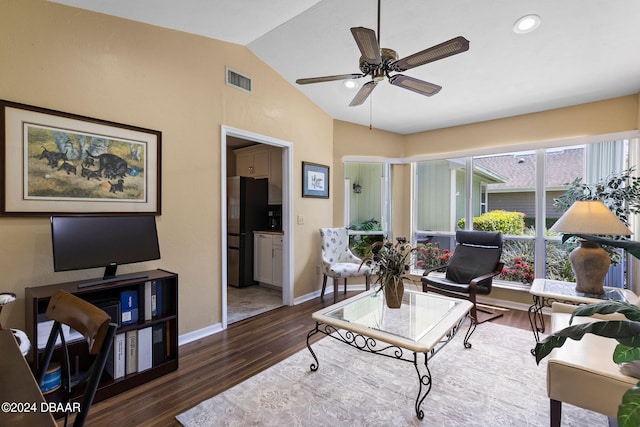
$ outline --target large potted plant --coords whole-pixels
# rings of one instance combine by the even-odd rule
[[[394,244],[388,241],[382,242],[376,242],[371,246],[369,255],[363,259],[361,265],[369,265],[372,269],[372,273],[377,275],[376,283],[378,286],[376,293],[384,291],[385,299],[387,306],[391,308],[400,308],[404,291],[404,280],[412,280],[409,274],[412,259],[411,256],[416,249],[411,247],[405,238],[396,238],[397,242]]]
[[[587,333],[614,339],[618,341],[613,353],[613,361],[618,364],[627,363],[639,363],[640,359],[640,307],[629,303],[614,301],[606,301],[598,303],[580,306],[574,310],[570,320],[570,326],[552,334],[535,346],[534,353],[537,364],[548,355],[554,348],[563,346],[567,339],[580,340]],[[619,427],[636,427],[640,425],[640,382],[635,386],[631,388],[623,395],[623,399],[618,408],[617,419]],[[571,325],[574,316],[591,316],[595,314],[611,314],[613,313],[623,314],[626,319],[597,321],[581,324]]]
[[[581,178],[576,178],[570,185],[566,193],[554,200],[554,207],[560,211],[565,211],[575,202],[581,200],[600,200],[628,227],[630,216],[640,213],[640,177],[634,176],[635,167],[620,172],[613,173],[594,184],[583,183]],[[563,244],[572,237],[576,237],[603,245],[607,247],[611,247],[624,249],[635,257],[640,259],[640,243],[621,238],[610,238],[579,234],[564,234],[562,240]],[[609,249],[612,264],[616,265],[619,261],[620,254]]]

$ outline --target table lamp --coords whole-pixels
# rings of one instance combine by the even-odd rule
[[[568,234],[613,235],[631,235],[632,233],[626,225],[608,209],[602,201],[576,201],[558,220],[549,230],[550,231]],[[591,294],[604,294],[603,283],[611,263],[609,255],[598,243],[579,238],[579,245],[570,254],[571,265],[576,278],[576,291]]]

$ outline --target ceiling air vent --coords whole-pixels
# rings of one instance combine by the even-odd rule
[[[243,75],[227,67],[226,68],[226,83],[231,86],[235,87],[250,93],[252,92],[252,82],[251,78]]]

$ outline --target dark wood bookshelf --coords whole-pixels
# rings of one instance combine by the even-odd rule
[[[50,298],[56,290],[61,289],[90,302],[113,300],[120,300],[120,292],[135,290],[138,296],[138,322],[117,327],[116,335],[162,324],[164,329],[164,360],[143,371],[127,374],[123,377],[114,380],[107,372],[103,373],[94,401],[98,402],[160,377],[178,369],[178,274],[158,269],[136,273],[103,283],[99,280],[85,280],[34,287],[25,288],[25,300],[26,332],[31,342],[31,350],[27,358],[33,373],[37,371],[47,337],[38,337],[38,321],[47,320],[45,314]],[[145,282],[161,283],[162,293],[161,300],[161,314],[145,321]],[[70,358],[81,371],[90,365],[91,357],[86,349],[87,345],[80,340],[68,342]],[[45,396],[49,401],[60,401],[60,395],[54,392]],[[54,353],[53,360],[62,361],[60,346]],[[80,400],[81,394],[73,396],[73,400]],[[112,319],[112,323],[120,324],[119,319]],[[38,340],[45,340],[44,344]]]

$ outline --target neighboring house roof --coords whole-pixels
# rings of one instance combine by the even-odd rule
[[[502,183],[506,182],[507,178],[499,175],[496,171],[486,168],[479,164],[474,164],[474,176],[479,177],[482,182],[491,183]],[[458,159],[449,159],[449,168],[451,169],[460,170],[465,168],[466,164],[464,160]]]
[[[535,187],[536,176],[535,167],[536,160],[535,153],[530,152],[474,158],[474,165],[482,168],[491,170],[500,176],[505,177],[505,183],[489,184],[488,188],[490,192],[519,191],[533,191]],[[565,188],[578,177],[584,177],[584,147],[577,147],[568,149],[547,151],[546,179],[545,188],[550,189],[561,189]]]

